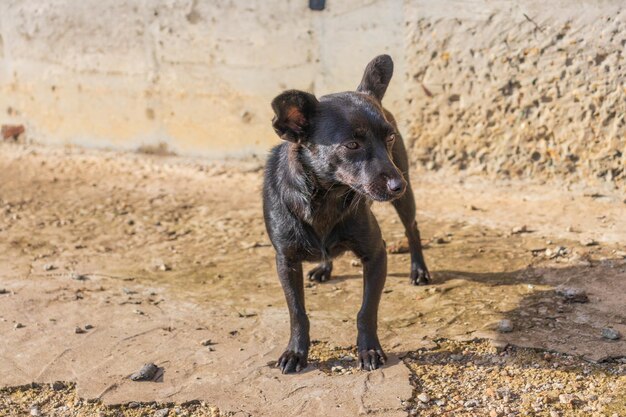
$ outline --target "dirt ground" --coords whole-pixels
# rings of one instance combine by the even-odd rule
[[[476,177],[415,172],[413,178],[426,258],[434,278],[433,286],[415,287],[408,285],[409,254],[390,254],[388,278],[380,312],[380,339],[391,361],[381,369],[367,374],[354,368],[355,317],[361,298],[361,268],[350,255],[337,260],[332,281],[323,284],[307,283],[306,293],[313,343],[309,368],[299,375],[282,375],[272,366],[288,340],[288,315],[262,219],[260,194],[263,160],[215,162],[168,156],[2,144],[0,155],[0,415],[66,416],[223,416],[345,416],[366,414],[376,416],[519,416],[626,416],[626,199],[612,190],[512,181],[495,183]],[[374,208],[390,248],[402,241],[403,229],[390,205],[377,204]],[[133,382],[127,377],[149,361],[160,367],[155,381]],[[588,299],[568,300],[562,291],[584,291]]]

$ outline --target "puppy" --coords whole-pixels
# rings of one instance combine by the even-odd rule
[[[419,232],[415,218],[415,203],[408,176],[408,157],[394,117],[380,104],[393,74],[393,60],[387,55],[380,55],[369,62],[357,90],[323,96],[318,99],[312,94],[295,90],[284,91],[272,101],[274,130],[284,142],[272,149],[266,165],[263,195],[264,218],[268,234],[275,249],[277,270],[289,308],[291,336],[287,348],[276,363],[283,373],[296,372],[306,367],[309,347],[309,321],[305,309],[302,261],[322,262],[307,275],[313,280],[324,281],[330,279],[333,258],[346,251],[352,251],[363,263],[364,288],[362,305],[357,317],[357,342],[359,366],[366,370],[373,370],[385,363],[386,358],[377,335],[377,312],[386,277],[387,260],[385,246],[379,226],[370,208],[373,201],[392,202],[406,230],[411,256],[411,284],[426,285],[431,279],[423,257]]]

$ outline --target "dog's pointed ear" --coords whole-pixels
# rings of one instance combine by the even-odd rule
[[[357,89],[357,91],[369,94],[381,101],[386,91],[393,74],[393,70],[394,66],[392,58],[388,55],[379,55],[369,62],[364,72],[363,78]]]
[[[271,104],[275,114],[272,123],[274,129],[278,135],[282,139],[297,143],[300,143],[307,140],[312,128],[312,120],[316,112],[319,103],[314,95],[302,91],[294,90],[290,90],[284,92],[276,97]]]

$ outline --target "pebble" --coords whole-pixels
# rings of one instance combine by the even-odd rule
[[[170,265],[163,263],[156,265],[156,269],[160,271],[171,271],[172,269]]]
[[[55,265],[51,264],[44,264],[43,266],[43,270],[46,271],[50,271],[56,269]]]
[[[6,294],[10,292],[4,288],[0,288],[0,294]]]
[[[30,415],[36,417],[38,417],[42,415],[41,411],[40,410],[37,406],[32,406],[30,410]]]
[[[76,334],[81,334],[86,333],[86,330],[85,330],[78,326],[76,326],[75,331]]]
[[[589,299],[585,291],[579,288],[572,287],[558,286],[556,289],[556,294],[564,298],[566,302],[575,303],[588,303]]]
[[[210,339],[208,339],[202,342],[201,343],[202,346],[210,346],[215,344],[217,344]]]
[[[15,324],[14,327],[16,329],[24,328],[26,326],[24,325],[23,324],[18,322],[18,323]]]
[[[602,328],[602,337],[609,340],[618,340],[622,337],[621,336],[620,332],[612,328]]]
[[[559,402],[562,404],[571,404],[574,400],[574,395],[570,394],[560,394],[559,397]]]
[[[419,401],[423,402],[421,403],[426,403],[430,402],[431,399],[429,395],[425,393],[420,393],[417,397]]]
[[[141,407],[139,406],[141,405],[137,402],[132,402],[128,403],[128,408],[133,409]]]
[[[580,244],[584,246],[593,246],[598,245],[598,242],[593,239],[590,238],[580,239]]]
[[[478,406],[478,401],[474,400],[469,400],[465,402],[464,405],[465,408],[473,408]]]
[[[94,326],[90,324],[86,324],[84,327],[84,329],[89,330],[94,328]]]
[[[355,259],[351,261],[351,266],[354,267],[361,267],[362,265],[361,261]]]
[[[83,281],[88,280],[88,277],[85,275],[74,272],[73,271],[70,275],[70,277],[71,279],[79,281]]]
[[[513,324],[510,320],[506,319],[502,319],[498,324],[498,328],[497,328],[500,333],[508,333],[512,332],[514,328]]]
[[[526,225],[524,225],[522,226],[514,227],[511,232],[513,234],[517,234],[528,233],[529,231],[529,230]]]
[[[52,389],[55,391],[60,391],[64,389],[65,389],[65,385],[63,382],[59,381],[56,381],[52,383]]]
[[[133,373],[130,377],[131,380],[136,381],[141,381],[152,380],[158,371],[158,367],[153,363],[148,363],[143,365],[143,367],[137,372]]]
[[[153,415],[153,417],[167,417],[169,414],[169,410],[168,408],[164,408],[156,411],[155,412]]]

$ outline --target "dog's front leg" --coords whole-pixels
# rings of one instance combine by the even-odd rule
[[[377,315],[382,292],[385,283],[387,270],[387,263],[386,252],[381,238],[378,245],[367,255],[361,257],[364,270],[364,285],[362,305],[357,317],[357,327],[358,331],[357,342],[360,369],[371,370],[377,369],[380,365],[384,364],[387,358],[380,344],[377,333]]]
[[[303,280],[302,263],[298,261],[293,261],[282,255],[277,255],[276,259],[278,275],[287,301],[290,318],[290,339],[287,348],[278,360],[277,365],[283,373],[297,372],[306,367],[307,363],[308,352],[310,344],[309,333],[309,322],[305,308]]]

